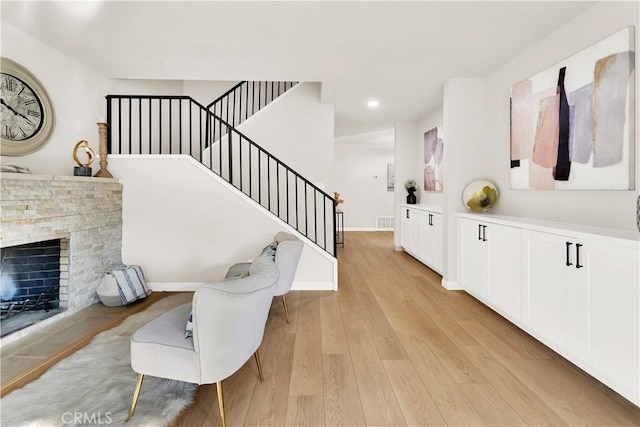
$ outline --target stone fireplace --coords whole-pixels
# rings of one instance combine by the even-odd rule
[[[13,286],[24,285],[23,296],[14,300],[22,301],[29,299],[33,305],[41,297],[38,309],[46,314],[29,326],[2,338],[2,345],[44,325],[80,310],[98,301],[95,291],[101,279],[103,272],[121,263],[122,229],[122,186],[117,179],[1,173],[0,178],[0,246],[2,254],[2,301],[6,302]],[[10,265],[21,257],[15,253],[22,252],[24,265],[19,267]],[[29,277],[36,278],[32,283],[28,281]],[[50,311],[57,315],[49,318]],[[8,278],[16,282],[10,285]],[[31,266],[40,269],[31,271]],[[3,307],[3,317],[7,313]],[[45,297],[50,301],[42,302]]]

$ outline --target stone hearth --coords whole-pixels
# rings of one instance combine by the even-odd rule
[[[62,176],[1,173],[0,178],[0,244],[2,248],[56,239],[60,239],[68,248],[62,250],[68,258],[68,264],[60,266],[60,279],[65,286],[60,286],[60,300],[67,310],[63,315],[69,315],[98,301],[95,291],[100,281],[103,272],[121,263],[122,231],[122,184],[116,179]],[[38,326],[34,325],[3,338],[1,344],[25,335]],[[61,314],[42,322],[48,324]]]

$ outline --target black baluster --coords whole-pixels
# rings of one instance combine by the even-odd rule
[[[142,138],[142,98],[138,98],[139,111],[139,115],[140,123],[138,127],[139,127],[139,152],[141,155],[143,150],[142,148],[143,144],[142,143],[143,136]]]
[[[230,182],[233,186],[233,177],[232,150],[232,138],[231,129],[228,125],[226,129],[227,131],[228,145],[228,149],[229,163],[228,161],[229,169],[228,171],[229,175],[229,184]]]
[[[147,154],[151,154],[152,138],[152,100],[150,96],[149,99],[149,145],[149,153]]]
[[[294,176],[295,180],[295,200],[296,226],[296,230],[300,231],[299,230],[299,218],[298,199],[298,194],[299,196],[298,189],[298,178],[295,174]]]
[[[132,151],[132,98],[128,98],[129,104],[128,112],[129,130],[128,135],[129,141],[130,151]]]
[[[173,103],[171,99],[169,99],[169,154],[172,154],[173,137],[172,128],[172,121],[173,123],[172,117],[173,119],[172,112],[172,105]]]
[[[118,129],[119,149],[119,154],[122,154],[122,130],[121,111],[122,99],[118,97]],[[129,154],[131,150],[131,147],[129,147]]]
[[[268,201],[267,199],[268,210],[271,211],[271,196],[270,175],[270,171],[271,157],[268,153],[267,156],[267,195]]]
[[[162,99],[158,97],[159,107],[159,153],[157,154],[162,154]]]
[[[193,145],[192,119],[193,119],[192,114],[192,107],[193,106],[189,105],[189,141],[190,153],[191,153]],[[202,150],[199,151],[202,152]]]

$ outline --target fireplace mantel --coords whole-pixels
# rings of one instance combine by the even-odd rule
[[[68,241],[68,272],[60,273],[68,277],[66,297],[69,315],[97,301],[96,289],[104,271],[121,264],[122,230],[122,185],[118,179],[64,176],[0,173],[0,248],[53,239],[64,239]]]

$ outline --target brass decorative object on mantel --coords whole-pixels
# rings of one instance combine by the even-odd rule
[[[94,160],[95,154],[91,148],[86,140],[80,140],[75,146],[73,152],[73,157],[78,166],[74,167],[74,176],[86,176],[90,177],[92,172],[90,165]],[[87,161],[83,163],[80,160],[78,156],[78,152],[81,147],[84,147],[85,152],[87,156]]]
[[[113,178],[112,174],[107,170],[107,158],[108,154],[107,145],[107,133],[108,125],[102,117],[100,117],[97,124],[99,131],[99,150],[100,162],[99,160],[100,170],[93,177]]]

